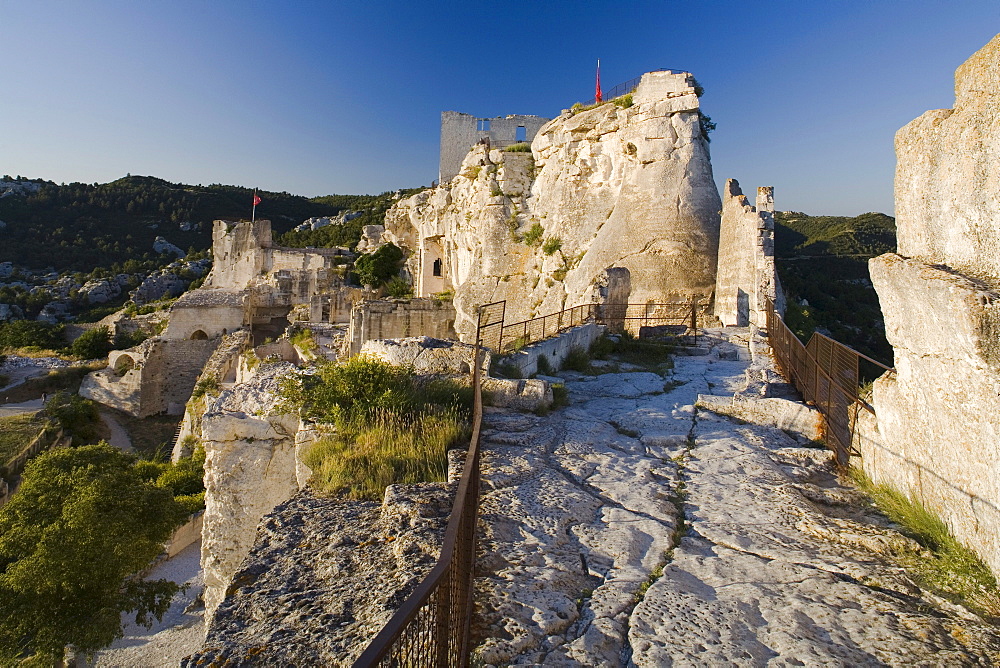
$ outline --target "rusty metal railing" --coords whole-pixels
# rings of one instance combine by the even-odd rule
[[[583,304],[549,314],[510,324],[504,324],[506,301],[493,302],[480,308],[480,322],[476,338],[485,346],[498,353],[504,353],[517,350],[529,344],[556,336],[569,329],[590,322],[606,325],[612,333],[628,330],[634,334],[640,334],[643,328],[665,326],[674,328],[671,333],[678,335],[697,335],[699,323],[703,326],[707,304],[695,299],[690,302],[659,302],[616,304]],[[482,317],[484,313],[489,314],[485,321]]]
[[[471,623],[473,612],[473,586],[476,551],[476,534],[480,489],[480,453],[479,444],[483,410],[480,380],[482,342],[477,338],[472,379],[474,391],[473,427],[469,448],[437,563],[354,663],[355,668],[412,666],[445,668],[468,666],[471,647]],[[495,309],[483,308],[479,315],[479,331],[486,320],[495,319]]]
[[[791,331],[774,309],[773,303],[768,300],[767,332],[770,345],[780,371],[802,394],[804,400],[814,405],[824,417],[824,438],[828,447],[833,450],[840,465],[846,466],[852,453],[851,449],[858,410],[866,410],[874,414],[874,409],[860,393],[861,375],[859,365],[863,362],[883,372],[895,372],[891,368],[820,333],[814,333],[806,345]]]

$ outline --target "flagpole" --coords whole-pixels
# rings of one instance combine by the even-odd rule
[[[253,204],[252,211],[252,223],[255,222],[255,213],[257,198],[257,190],[255,187],[254,194]]]

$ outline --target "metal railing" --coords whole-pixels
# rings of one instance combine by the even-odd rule
[[[874,409],[860,393],[861,376],[860,365],[864,363],[884,372],[895,372],[892,368],[878,362],[820,333],[814,333],[806,345],[791,331],[774,309],[773,303],[768,300],[767,332],[770,345],[780,371],[802,394],[804,400],[814,405],[824,417],[824,438],[829,448],[833,450],[840,465],[846,467],[852,454],[851,450],[858,411],[864,409],[874,414]]]
[[[621,96],[634,92],[641,80],[642,75],[639,76],[617,85],[609,89],[602,91],[602,101],[609,101]],[[660,72],[667,72],[676,73],[684,72],[688,71],[669,68],[663,68],[651,71]],[[587,102],[586,106],[597,104],[596,97]]]
[[[432,666],[441,668],[468,666],[471,647],[471,623],[473,612],[473,586],[476,551],[476,534],[480,489],[480,453],[479,444],[482,421],[481,368],[481,343],[478,339],[474,350],[475,362],[472,374],[474,393],[473,426],[469,448],[437,563],[353,664],[357,668],[376,666]],[[480,330],[484,319],[492,317],[493,311],[481,309],[479,317]]]
[[[495,302],[481,307],[477,338],[484,346],[498,353],[504,353],[519,349],[529,344],[556,336],[569,329],[590,322],[605,325],[614,333],[626,330],[639,335],[643,328],[664,326],[672,328],[671,335],[697,335],[699,324],[703,320],[707,306],[696,299],[689,302],[663,302],[612,304],[583,304],[553,313],[510,324],[504,324],[506,301]],[[488,313],[485,322],[482,316]]]

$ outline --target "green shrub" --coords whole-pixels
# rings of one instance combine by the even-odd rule
[[[290,408],[300,411],[303,416],[323,421],[333,422],[344,413],[358,413],[367,414],[379,410],[403,412],[411,410],[417,403],[412,384],[413,376],[412,371],[391,365],[376,358],[358,355],[341,362],[324,361],[319,364],[315,373],[311,375],[293,375],[284,379],[281,386],[281,394],[286,405]]]
[[[542,249],[546,256],[550,256],[561,249],[562,245],[562,240],[558,237],[551,237],[546,240],[542,246]]]
[[[569,405],[569,395],[568,390],[564,384],[556,383],[551,386],[553,393],[553,402],[551,408],[555,409]]]
[[[375,251],[361,256],[355,261],[354,270],[357,277],[361,284],[376,287],[382,286],[393,277],[397,275],[404,259],[404,253],[391,242],[382,246]]]
[[[131,332],[122,331],[116,334],[113,343],[113,349],[120,350],[131,348],[138,345],[150,337],[148,333],[138,329]]]
[[[470,166],[462,174],[464,177],[474,181],[478,178],[482,168],[479,166]]]
[[[520,142],[509,146],[503,149],[504,151],[511,152],[531,152],[531,147],[530,143],[526,142]]]
[[[191,396],[192,399],[197,399],[207,394],[213,395],[219,391],[219,382],[217,378],[211,375],[202,378],[197,382]]]
[[[205,509],[205,492],[203,489],[200,493],[175,496],[174,500],[183,507],[186,513],[190,515]]]
[[[510,362],[502,362],[495,366],[494,370],[500,377],[512,379],[521,378],[521,371],[518,366]]]
[[[63,348],[65,344],[63,337],[64,326],[50,324],[32,320],[17,320],[12,322],[0,323],[0,350],[7,349],[12,350],[34,346],[44,349],[50,349],[55,350]]]
[[[587,352],[583,348],[577,347],[573,347],[569,352],[562,362],[561,368],[576,371],[583,373],[591,371],[590,358]]]
[[[290,335],[289,339],[291,343],[301,349],[308,351],[316,350],[319,347],[314,338],[312,330],[307,328],[303,328],[297,330]]]
[[[98,426],[101,422],[97,403],[77,395],[62,391],[53,395],[46,404],[45,412],[57,420],[61,428],[72,435],[73,446],[96,442],[99,435]]]
[[[496,197],[503,196],[504,193],[498,185],[494,185],[491,189],[491,197]]]
[[[545,375],[552,375],[553,369],[547,355],[543,353],[540,353],[537,358],[536,362],[538,373]]]
[[[101,326],[96,328],[85,331],[74,341],[70,347],[71,353],[82,359],[97,359],[107,357],[108,353],[113,349],[109,327],[105,326]]]
[[[619,107],[624,109],[633,106],[633,97],[631,93],[616,98],[611,101]]]
[[[525,234],[523,239],[524,243],[530,246],[536,246],[540,244],[545,229],[536,221]]]
[[[398,299],[410,299],[413,295],[413,289],[409,282],[398,276],[395,276],[388,281],[385,286],[388,296]]]
[[[135,471],[139,478],[145,482],[155,482],[170,466],[170,462],[162,462],[147,460],[138,460],[134,466]]]

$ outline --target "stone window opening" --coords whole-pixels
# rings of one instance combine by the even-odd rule
[[[208,335],[202,330],[200,329],[195,331],[190,335],[189,340],[208,340]]]
[[[477,119],[477,130],[481,132],[490,132],[490,119]]]
[[[519,143],[527,141],[526,128],[525,126],[517,126],[516,130],[515,141]]]
[[[441,259],[435,259],[432,266],[432,273],[434,277],[442,277],[442,263]]]

